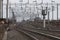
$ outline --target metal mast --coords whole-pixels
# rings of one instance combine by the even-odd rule
[[[14,24],[16,21],[15,17],[16,19],[14,12],[12,8],[12,13],[13,17],[12,15],[13,21]]]
[[[6,18],[7,20],[6,21],[8,22],[8,6],[9,0],[7,0],[6,9]]]
[[[51,1],[52,3],[52,21],[54,17],[54,9],[53,2],[54,2],[56,1]]]
[[[3,16],[2,11],[3,13],[3,0],[0,0],[0,18],[4,18],[1,16]]]
[[[9,7],[12,13],[12,22],[15,23],[16,21],[15,17],[16,19],[16,17],[14,13],[14,11],[11,6],[11,5],[10,3],[10,7]]]
[[[57,21],[58,19],[58,3],[57,5]]]
[[[43,21],[43,26],[45,29],[46,24],[45,26],[45,14],[44,16],[45,10],[43,10],[43,0],[42,1],[41,5],[42,3],[42,9]]]
[[[23,7],[23,0],[20,0],[21,8],[21,10],[24,16],[24,12],[22,11],[23,9],[22,5]],[[23,19],[24,21],[24,17],[23,15]]]
[[[3,17],[3,0],[2,1],[2,19]]]

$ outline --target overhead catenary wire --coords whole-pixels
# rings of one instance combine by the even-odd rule
[[[31,4],[31,3],[29,3],[29,0],[28,1],[29,4],[26,3],[24,4],[23,2],[22,5],[21,9],[24,9],[25,11],[22,12],[28,13],[26,12],[27,9],[25,9],[23,8],[23,6],[28,5],[28,6],[30,5],[33,6],[33,5],[36,5],[36,4]],[[37,3],[37,6],[39,6],[41,8],[40,6],[42,5],[48,5],[49,6],[49,5],[52,5],[52,3],[48,3],[48,4],[47,3],[44,4],[42,1],[43,4]],[[39,8],[34,6],[35,8],[34,9],[37,10],[37,13],[38,13],[38,11],[37,8],[39,9]],[[52,13],[53,14],[53,18],[52,19],[54,19],[54,14],[53,14],[54,12]],[[16,4],[18,7],[19,3]],[[53,4],[53,5],[57,5],[57,4]],[[39,10],[40,12],[42,9]],[[59,3],[58,3],[58,6],[59,6]],[[54,8],[57,8],[57,7],[54,7]],[[51,11],[52,12],[53,9]],[[39,6],[39,5],[41,5]],[[58,17],[58,15],[57,16]],[[42,0],[43,1],[43,0]],[[11,4],[12,5],[12,4]],[[21,5],[20,5],[21,6]],[[32,8],[32,7],[31,7]],[[52,7],[51,7],[52,8]],[[36,12],[36,11],[35,11]],[[28,12],[29,13],[29,12]],[[39,14],[38,14],[39,15]],[[42,17],[41,17],[42,18]],[[48,17],[47,18],[48,18]]]

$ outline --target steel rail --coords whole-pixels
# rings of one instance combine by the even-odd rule
[[[44,32],[39,32],[32,30],[25,28],[21,28],[23,29],[31,31],[37,33],[41,35],[47,36],[52,38],[60,40],[60,37],[55,36],[50,34],[42,33]]]
[[[19,30],[15,29],[18,31],[23,33],[35,40],[39,40],[37,38],[30,34],[24,31],[17,29]]]

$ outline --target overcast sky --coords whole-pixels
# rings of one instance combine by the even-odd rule
[[[8,0],[12,3],[18,3],[20,1],[18,0]],[[43,2],[51,2],[51,0],[43,0]],[[57,3],[60,3],[60,0],[53,0]],[[6,0],[4,0],[4,3],[6,3]],[[29,0],[31,2],[35,0]],[[23,0],[25,2],[28,0]],[[37,0],[39,2],[42,0]]]
[[[9,0],[9,3],[19,3],[19,0]],[[51,3],[51,0],[43,0],[44,3]],[[54,0],[56,4],[57,3],[60,3],[60,0]],[[41,3],[41,0],[37,0],[38,3]],[[23,0],[25,4],[28,0]],[[34,0],[29,0],[31,4]],[[5,5],[6,1],[6,0],[4,0],[3,2]],[[56,19],[56,13],[55,11],[55,16],[54,16]],[[4,16],[5,17],[6,17],[5,13]],[[60,20],[60,15],[59,18]],[[59,13],[60,13],[60,12],[59,11]]]

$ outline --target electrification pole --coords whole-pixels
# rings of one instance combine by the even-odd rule
[[[54,8],[53,3],[56,1],[51,1],[52,3],[52,21],[54,18]]]
[[[23,0],[20,0],[21,8],[21,10],[24,16],[23,7]],[[24,21],[24,17],[23,15],[23,19]]]
[[[6,21],[8,22],[8,8],[9,0],[7,0],[6,9],[6,18],[7,20]]]
[[[43,11],[43,0],[41,0],[41,7]],[[41,19],[42,17],[42,12],[41,14]]]
[[[49,23],[49,10],[48,12],[48,25]]]
[[[36,0],[36,3],[37,15],[39,18],[38,8],[38,4]]]
[[[57,21],[58,19],[58,3],[57,5]]]
[[[30,8],[30,13],[29,11],[30,15],[30,21],[31,19],[31,4],[29,10]]]
[[[2,1],[2,19],[3,17],[3,0]]]
[[[53,12],[54,14],[53,9],[54,7],[52,5],[52,21],[53,19],[54,15]]]

